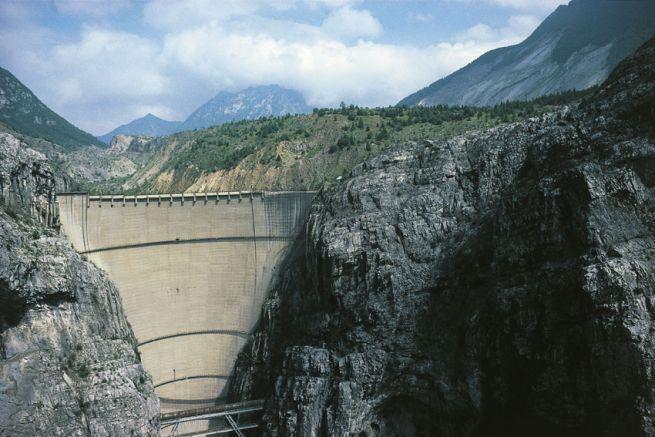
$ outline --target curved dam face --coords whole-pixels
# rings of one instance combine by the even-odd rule
[[[62,228],[76,249],[106,271],[118,287],[126,314],[137,338],[143,364],[152,375],[163,413],[209,406],[219,403],[237,355],[258,319],[262,303],[271,281],[287,250],[303,228],[314,193],[309,192],[247,193],[150,196],[89,196],[85,194],[60,194],[58,198]]]

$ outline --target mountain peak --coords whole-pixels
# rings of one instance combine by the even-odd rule
[[[253,85],[236,92],[222,90],[192,113],[184,122],[175,122],[164,120],[151,113],[129,123],[122,125],[110,132],[97,138],[108,144],[116,134],[132,135],[163,136],[180,131],[198,129],[233,121],[291,114],[302,114],[311,112],[312,108],[307,105],[301,93],[297,91],[284,88],[276,84]]]
[[[98,137],[102,141],[107,144],[109,144],[114,136],[119,134],[128,135],[155,136],[164,136],[177,132],[181,122],[175,121],[168,121],[160,118],[151,113],[147,113],[145,116],[122,125],[108,133]]]
[[[237,120],[252,119],[270,116],[278,116],[290,114],[301,114],[311,112],[311,107],[307,105],[301,93],[297,91],[288,89],[276,84],[252,85],[237,92],[221,91],[214,97],[191,114],[181,126],[181,130],[188,130],[202,128]]]

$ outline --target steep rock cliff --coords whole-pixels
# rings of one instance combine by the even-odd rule
[[[52,223],[55,219],[54,203],[55,199],[55,185],[65,190],[70,181],[66,178],[57,178],[48,166],[46,157],[41,153],[26,147],[27,146],[12,134],[0,132],[0,200],[6,209],[12,212],[30,215],[44,223]]]
[[[319,194],[308,223],[305,237],[265,304],[258,329],[237,363],[231,385],[232,398],[267,398],[265,422],[268,435],[653,435],[655,431],[655,182],[655,38],[629,59],[620,64],[594,97],[578,107],[445,142],[408,143],[402,151],[373,159],[357,168],[344,184]]]
[[[157,435],[159,406],[150,377],[140,363],[133,334],[123,314],[117,290],[104,274],[74,251],[68,242],[38,220],[44,211],[51,211],[56,180],[43,155],[30,149],[11,135],[0,135],[0,176],[3,204],[0,208],[0,436],[73,435]],[[34,208],[34,199],[40,207]]]

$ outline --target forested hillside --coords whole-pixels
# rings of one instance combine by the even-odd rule
[[[162,139],[156,139],[158,151],[148,164],[131,176],[85,185],[89,191],[99,193],[152,193],[265,189],[270,190],[296,190],[315,189],[334,183],[338,177],[348,175],[354,166],[403,142],[446,139],[470,130],[485,129],[538,115],[555,107],[584,97],[585,92],[570,92],[545,97],[529,102],[507,103],[485,108],[436,106],[432,107],[394,107],[370,109],[344,105],[337,109],[318,109],[309,115],[287,116],[229,123],[203,130],[184,132]]]

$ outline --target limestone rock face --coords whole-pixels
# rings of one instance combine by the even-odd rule
[[[153,138],[146,136],[134,136],[119,134],[113,137],[109,144],[109,148],[107,150],[108,154],[113,155],[118,155],[125,154],[128,152],[142,152],[146,151],[150,141]]]
[[[22,147],[9,137],[0,136],[0,178],[3,182],[10,181],[10,189],[3,190],[3,205],[0,209],[0,436],[75,435],[111,436],[120,435],[157,435],[159,407],[151,380],[140,363],[133,334],[123,314],[118,293],[115,287],[99,269],[84,260],[53,230],[40,223],[23,207],[23,199],[44,196],[48,202],[55,188],[55,178],[41,154]]]
[[[68,184],[68,180],[64,178],[57,179],[49,167],[45,156],[41,153],[26,147],[27,146],[12,134],[0,132],[0,200],[9,211],[31,215],[45,223],[52,223],[55,219],[54,202],[55,186],[65,189]]]
[[[267,435],[651,435],[655,434],[655,139],[652,122],[655,105],[655,38],[619,67],[591,101],[539,118],[441,142],[409,143],[391,155],[380,156],[357,168],[343,185],[319,194],[307,226],[306,236],[264,306],[258,330],[237,363],[231,390],[232,398],[267,398],[265,422]]]

